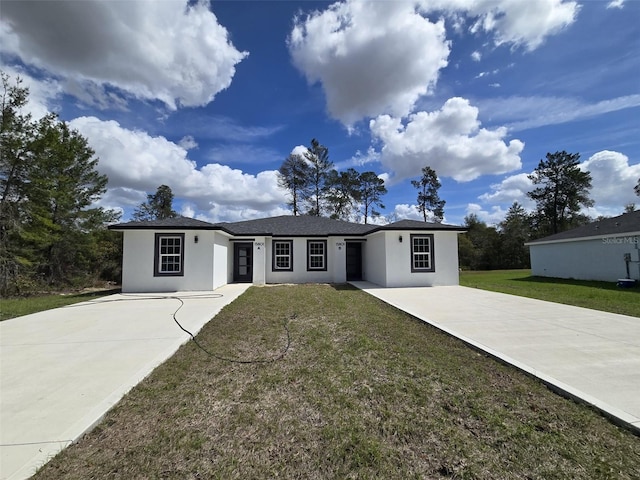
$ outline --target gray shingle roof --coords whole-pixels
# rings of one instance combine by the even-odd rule
[[[239,235],[295,236],[316,236],[339,235],[362,235],[370,231],[372,226],[313,216],[278,216],[268,218],[228,223],[221,223],[215,224],[232,234]]]
[[[132,221],[109,226],[109,229],[117,230],[132,229],[179,229],[184,230],[201,229],[216,229],[215,225],[211,223],[183,216],[178,216],[178,217],[159,220],[137,221]]]
[[[427,222],[412,220],[405,220],[407,219],[388,224],[380,227],[379,229],[386,230],[446,230],[464,232],[468,230],[466,227],[463,227],[439,223]]]
[[[528,244],[544,243],[549,242],[574,240],[582,238],[593,237],[597,237],[616,236],[628,234],[636,234],[640,233],[640,210],[633,212],[595,222],[577,228],[538,239],[527,243]]]
[[[108,228],[115,230],[145,229],[222,230],[232,235],[239,236],[247,236],[306,237],[335,235],[356,236],[362,236],[376,231],[397,230],[412,230],[427,231],[438,230],[467,231],[464,227],[410,220],[403,220],[386,225],[361,224],[330,219],[325,217],[305,216],[294,216],[288,215],[236,222],[223,222],[214,224],[186,217],[179,217],[163,220],[141,221],[134,221],[113,225]]]

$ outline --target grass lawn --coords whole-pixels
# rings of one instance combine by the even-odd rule
[[[46,310],[65,306],[81,302],[120,292],[118,288],[110,290],[103,290],[80,293],[43,295],[23,298],[16,298],[0,299],[0,321]]]
[[[640,287],[630,288],[619,288],[612,282],[588,281],[539,277],[531,276],[530,270],[500,270],[496,271],[465,271],[460,274],[460,285],[516,295],[572,305],[610,312],[640,317]]]
[[[287,344],[286,323],[291,345],[282,358],[271,363],[238,364],[212,358],[190,341],[122,399],[93,431],[50,461],[36,474],[35,479],[84,478],[253,479],[435,479],[442,478],[475,479],[535,478],[544,479],[640,479],[640,438],[615,426],[592,409],[557,396],[536,381],[471,349],[454,339],[363,292],[347,286],[301,285],[293,286],[252,287],[205,326],[196,339],[215,355],[244,360],[278,359]]]

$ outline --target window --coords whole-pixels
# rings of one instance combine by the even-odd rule
[[[317,241],[315,240],[307,240],[307,270],[326,271],[326,248],[327,244],[326,240]]]
[[[293,260],[292,251],[293,242],[290,240],[281,240],[277,241],[273,241],[272,266],[272,271],[293,271]]]
[[[184,234],[156,234],[155,239],[155,261],[154,276],[184,276],[183,268],[184,258]]]
[[[434,272],[435,270],[433,258],[434,258],[434,238],[433,234],[428,234],[424,235],[411,235],[411,272]]]

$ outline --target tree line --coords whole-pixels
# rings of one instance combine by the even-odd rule
[[[524,244],[530,241],[558,233],[581,226],[603,218],[593,219],[582,213],[583,208],[593,206],[594,202],[590,195],[592,180],[590,172],[582,170],[579,165],[580,154],[558,151],[546,155],[528,177],[532,181],[533,189],[527,193],[527,197],[534,201],[536,206],[533,212],[527,212],[520,203],[514,202],[509,209],[503,221],[495,227],[489,226],[474,213],[465,217],[464,224],[468,229],[467,234],[459,236],[459,263],[462,268],[474,270],[509,269],[530,268],[530,260],[528,248]],[[625,206],[625,214],[636,210],[635,204],[631,203]],[[640,196],[640,178],[634,189],[636,195]]]
[[[7,74],[1,72],[0,108],[2,116],[0,120],[0,296],[17,295],[57,286],[86,285],[99,278],[117,279],[120,267],[120,241],[105,227],[118,219],[118,213],[93,206],[106,190],[107,177],[98,173],[96,169],[98,160],[86,139],[51,113],[37,121],[23,111],[29,94],[19,78],[12,82]]]

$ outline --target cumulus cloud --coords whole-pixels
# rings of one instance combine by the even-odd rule
[[[436,83],[440,69],[446,66],[450,48],[445,36],[445,29],[443,20],[433,23],[419,13],[414,2],[366,2],[349,0],[335,3],[322,12],[316,11],[306,16],[296,18],[293,29],[288,39],[288,46],[294,64],[305,76],[310,83],[320,82],[324,90],[330,115],[349,127],[364,117],[374,117],[382,113],[403,116],[410,112],[419,97],[426,94]]]
[[[420,175],[421,168],[427,165],[434,169],[438,175],[451,177],[458,181],[469,181],[486,174],[501,174],[521,168],[520,154],[524,147],[524,143],[516,139],[504,143],[508,131],[503,127],[492,130],[481,128],[478,118],[478,109],[470,105],[469,100],[456,97],[448,100],[440,110],[432,112],[420,112],[410,115],[407,121],[385,115],[370,121],[370,127],[373,137],[382,142],[381,157],[382,164],[394,172],[394,181]]]
[[[200,0],[188,6],[181,0],[138,0],[134,2],[107,2],[94,0],[76,1],[55,0],[43,2],[3,2],[0,32],[0,44],[4,53],[18,56],[25,63],[43,69],[68,82],[69,91],[79,96],[90,95],[94,106],[105,106],[114,94],[113,87],[140,99],[160,100],[173,110],[179,106],[202,106],[212,101],[215,95],[229,86],[235,73],[235,67],[247,54],[236,49],[229,40],[227,30],[219,24],[207,0]]]
[[[113,203],[117,199],[123,204],[139,204],[139,197],[144,199],[146,194],[140,196],[139,192],[155,192],[158,186],[164,184],[169,185],[175,195],[194,207],[194,211],[205,212],[209,219],[215,221],[241,217],[260,212],[259,217],[274,211],[279,212],[286,201],[285,192],[277,186],[277,176],[275,171],[263,171],[254,176],[215,162],[199,167],[189,159],[187,150],[163,137],[154,137],[144,132],[125,129],[115,121],[102,121],[94,117],[80,117],[70,122],[70,126],[86,137],[99,158],[98,170],[109,177],[109,202]]]
[[[592,178],[591,196],[595,203],[595,207],[615,208],[620,214],[624,205],[630,203],[637,203],[638,199],[633,189],[640,177],[640,162],[629,166],[629,157],[619,152],[605,150],[596,153],[579,165],[583,171],[590,171]]]
[[[466,210],[467,215],[475,214],[480,220],[491,226],[495,226],[501,222],[504,218],[506,216],[507,210],[505,210],[499,206],[493,206],[488,210],[484,208],[480,205],[475,203],[469,203]]]
[[[506,178],[499,183],[490,185],[491,191],[477,197],[485,203],[496,203],[504,205],[507,204],[509,205],[516,201],[531,211],[535,206],[535,202],[527,197],[527,193],[533,189],[533,184],[526,173],[520,173]]]
[[[607,5],[606,9],[615,8],[622,9],[624,5],[624,1],[626,0],[611,0]]]
[[[538,0],[531,2],[515,2],[508,0],[417,0],[402,2],[370,2],[355,0],[347,0],[330,5],[327,9],[294,18],[294,26],[287,42],[294,65],[302,72],[311,84],[320,83],[325,93],[329,114],[350,128],[359,120],[385,114],[401,118],[412,111],[418,99],[432,91],[437,83],[440,70],[447,66],[451,44],[446,38],[444,19],[433,22],[428,18],[444,13],[453,23],[454,29],[462,29],[465,16],[472,20],[471,33],[485,32],[493,35],[495,45],[508,44],[531,51],[539,47],[548,36],[556,34],[575,21],[580,8],[575,1],[551,0]],[[481,53],[477,50],[471,54],[473,60],[480,61]]]

